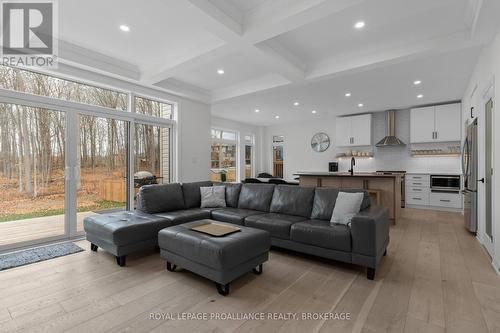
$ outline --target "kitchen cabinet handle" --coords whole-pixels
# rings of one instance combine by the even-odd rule
[[[440,202],[452,202],[450,200],[440,199]]]
[[[435,135],[435,139],[438,139],[438,133],[436,130]]]
[[[413,185],[422,185],[422,183],[413,182]]]
[[[414,179],[422,179],[422,177],[419,177],[413,176]]]
[[[420,198],[415,198],[415,197],[412,199],[417,200],[423,200]]]
[[[414,188],[413,191],[422,191],[422,189]]]

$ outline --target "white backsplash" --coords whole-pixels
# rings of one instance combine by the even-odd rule
[[[443,157],[439,156],[425,157],[412,157],[410,154],[410,110],[402,110],[396,112],[396,136],[408,145],[401,147],[373,147],[374,155],[374,159],[360,158],[356,158],[356,162],[355,171],[395,170],[405,170],[410,173],[412,172],[431,173],[461,173],[460,157]],[[386,112],[378,112],[373,114],[372,123],[372,141],[374,145],[386,135]],[[350,158],[338,159],[340,171],[347,171],[350,167]],[[369,149],[366,147],[353,148],[351,149],[361,151]],[[336,148],[336,152],[345,152],[346,148]],[[450,144],[442,143],[441,147],[446,149]],[[440,145],[430,144],[429,148],[437,147]]]

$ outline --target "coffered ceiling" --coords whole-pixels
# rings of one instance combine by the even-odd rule
[[[294,99],[300,99],[304,114],[318,108],[317,116],[327,112],[346,113],[360,112],[357,105],[362,102],[368,111],[386,107],[396,107],[460,98],[482,46],[491,40],[499,28],[500,0],[217,0],[151,0],[145,1],[123,0],[65,0],[60,2],[61,19],[60,30],[62,61],[92,67],[212,104],[212,111],[215,115],[261,124],[273,124],[275,115],[282,113],[281,120],[291,114],[290,119],[301,119],[290,106]],[[423,81],[420,90],[410,84],[417,77]],[[417,92],[425,95],[422,101],[414,100]],[[344,96],[345,91],[352,91],[352,97],[347,101]],[[353,26],[361,21],[366,24],[361,30]],[[124,24],[131,29],[124,33],[118,27]],[[257,116],[253,113],[255,108],[263,109]]]

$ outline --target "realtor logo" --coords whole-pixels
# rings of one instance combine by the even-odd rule
[[[55,10],[56,2],[48,0],[42,1],[32,0],[28,2],[24,1],[11,1],[1,1],[2,35],[2,63],[5,65],[15,66],[19,65],[26,66],[31,66],[54,67],[57,48],[57,38],[56,34],[57,30]]]

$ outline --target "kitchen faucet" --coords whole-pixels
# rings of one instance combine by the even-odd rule
[[[355,159],[353,156],[351,159],[351,169],[347,171],[351,173],[351,176],[355,175],[354,174]]]

